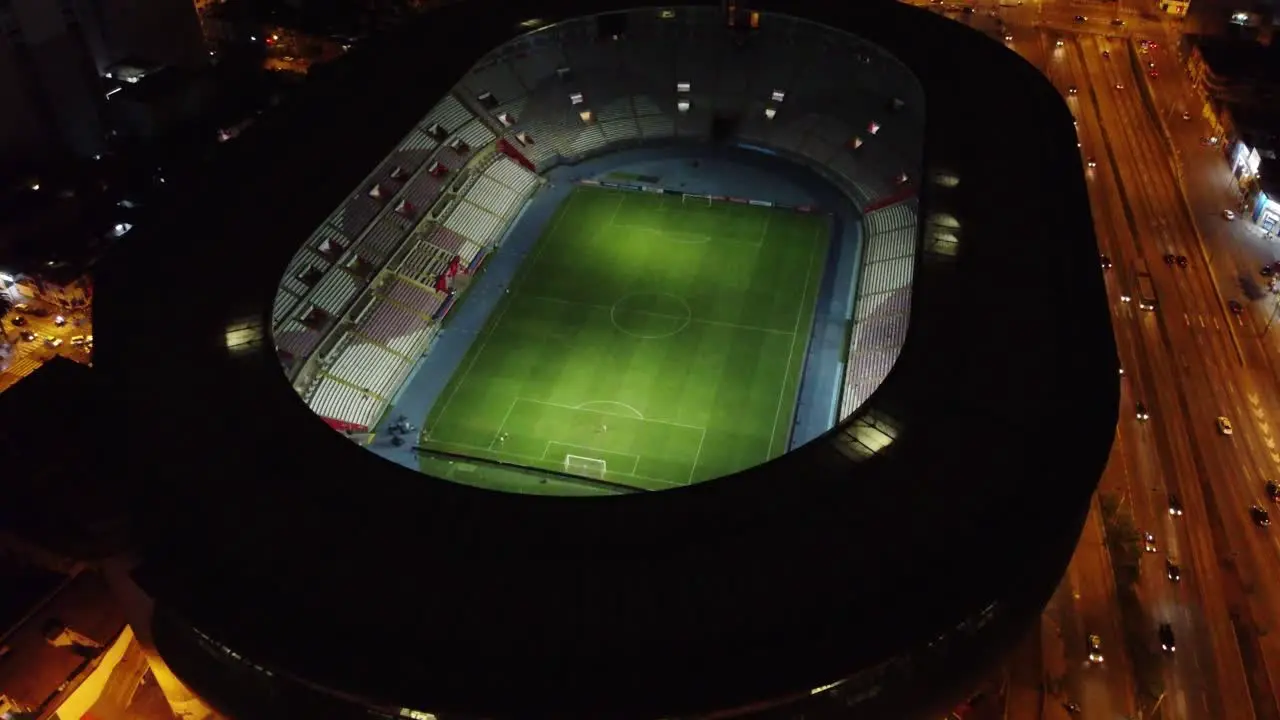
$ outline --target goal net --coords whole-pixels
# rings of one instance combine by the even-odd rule
[[[712,203],[711,197],[706,196],[692,195],[686,194],[682,196],[682,201],[684,205],[691,205],[689,204],[710,207]]]
[[[607,469],[605,460],[568,454],[564,458],[564,469],[566,473],[590,478],[603,479]]]

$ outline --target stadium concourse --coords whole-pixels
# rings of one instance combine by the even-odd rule
[[[1069,560],[1112,441],[1118,391],[1116,358],[1071,116],[1042,76],[1003,47],[929,13],[892,3],[760,2],[750,12],[681,4],[638,10],[612,0],[552,0],[531,11],[488,0],[470,0],[439,9],[314,77],[307,95],[232,143],[188,201],[172,203],[99,277],[97,368],[122,418],[105,467],[138,480],[139,587],[156,601],[151,622],[157,648],[178,675],[211,703],[236,717],[650,718],[719,715],[918,717],[946,708],[1033,623]],[[471,351],[445,313],[473,329],[508,297],[504,289],[571,180],[599,180],[619,171],[686,185],[670,167],[690,157],[715,165],[790,162],[826,182],[835,222],[812,320],[792,451],[731,475],[668,491],[579,500],[494,493],[429,477],[372,453],[332,429],[368,429],[393,410],[398,392],[419,362],[460,364]],[[825,202],[809,179],[778,190]],[[816,359],[835,350],[846,366],[836,374]],[[793,323],[804,325],[803,302],[792,299]],[[144,329],[134,319],[137,306],[154,315]]]

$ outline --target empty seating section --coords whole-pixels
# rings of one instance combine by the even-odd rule
[[[389,298],[405,308],[413,311],[425,318],[433,318],[448,298],[445,294],[405,280],[401,278],[394,278],[386,289],[385,296]]]
[[[328,377],[322,377],[312,393],[309,404],[313,411],[321,416],[347,422],[366,427],[370,427],[375,423],[382,411],[383,403],[376,398],[355,388]]]
[[[445,221],[444,226],[463,236],[483,245],[487,245],[496,239],[504,228],[504,219],[470,202],[465,201],[458,204],[453,211]]]
[[[460,257],[464,264],[469,264],[482,249],[482,246],[473,240],[463,236],[446,227],[437,227],[428,240],[432,245],[441,249],[450,258],[455,256]]]
[[[330,315],[335,318],[341,316],[361,288],[362,282],[343,268],[337,268],[324,275],[309,298],[310,302]]]
[[[451,95],[446,95],[424,119],[418,127],[429,136],[437,126],[446,136],[455,133],[472,120],[473,116],[461,102]]]
[[[324,374],[345,382],[356,388],[384,399],[392,397],[411,366],[409,361],[376,344],[364,340],[357,335],[348,333],[331,354],[333,362]]]
[[[394,303],[379,298],[375,300],[359,322],[356,329],[360,335],[376,343],[383,345],[407,359],[413,359],[420,352],[429,329],[429,323],[420,316],[405,309]]]
[[[507,138],[541,171],[562,161],[592,154],[615,142],[672,137],[707,138],[716,114],[735,118],[738,137],[786,150],[832,168],[836,179],[862,207],[893,191],[898,176],[918,169],[923,98],[909,71],[875,47],[802,20],[779,16],[770,18],[770,30],[738,48],[723,31],[712,9],[685,9],[677,23],[654,19],[649,11],[633,11],[626,38],[600,38],[594,20],[572,20],[526,36],[486,57],[462,82],[463,93],[491,93],[497,105],[490,114],[509,113]],[[838,73],[827,71],[836,66],[849,69]]]
[[[414,206],[418,211],[424,211],[434,203],[441,193],[442,189],[442,180],[427,172],[423,171],[410,180],[402,193],[402,197]]]
[[[410,220],[398,213],[393,212],[386,214],[368,230],[354,248],[354,252],[361,260],[379,267],[385,263],[407,235],[412,225]]]
[[[538,176],[508,158],[500,158],[487,169],[483,175],[490,178],[516,193],[523,196],[532,192],[538,182]]]
[[[918,239],[916,201],[908,200],[872,212],[867,215],[863,265],[859,284],[850,350],[839,418],[848,417],[869,397],[889,373],[905,339],[909,320],[911,289]]]
[[[510,189],[487,177],[481,176],[467,194],[467,199],[500,217],[507,216],[515,211],[523,198]]]
[[[278,328],[275,335],[278,348],[288,353],[295,358],[306,358],[313,352],[323,338],[323,333],[306,326],[296,319],[289,319]]]
[[[484,59],[465,76],[459,84],[464,89],[470,92],[471,97],[478,97],[483,93],[490,93],[499,106],[526,95],[527,90],[519,76],[513,63],[496,57]],[[550,72],[555,72],[553,67]]]
[[[400,275],[420,283],[427,284],[434,282],[434,277],[440,271],[434,267],[437,262],[447,263],[447,259],[441,260],[443,254],[441,250],[428,242],[426,232],[415,233],[411,250],[405,257],[396,271]]]

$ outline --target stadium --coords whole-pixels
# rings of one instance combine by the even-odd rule
[[[657,718],[749,715],[926,718],[956,702],[1032,624],[1067,566],[1110,449],[1118,404],[1118,366],[1071,116],[1044,78],[1001,45],[939,17],[898,4],[758,3],[749,8],[684,4],[639,8],[610,0],[561,0],[530,10],[471,0],[444,7],[345,59],[211,163],[199,192],[174,204],[98,277],[98,369],[121,416],[108,465],[139,480],[140,588],[154,603],[147,632],[166,661],[201,696],[233,717]]]

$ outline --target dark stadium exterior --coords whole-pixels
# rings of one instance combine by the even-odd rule
[[[898,59],[918,78],[927,102],[920,232],[908,339],[889,378],[853,416],[807,446],[739,475],[674,491],[584,501],[505,495],[425,479],[343,440],[312,413],[284,379],[267,331],[274,288],[299,241],[478,58],[516,36],[531,14],[548,22],[632,7],[612,0],[562,0],[537,5],[472,0],[449,6],[332,68],[295,102],[226,149],[191,200],[167,208],[98,278],[96,365],[119,409],[119,440],[107,465],[142,481],[139,584],[156,602],[151,628],[159,653],[196,692],[233,717],[636,718],[725,716],[903,718],[934,716],[958,699],[1032,626],[1070,559],[1111,446],[1118,405],[1118,366],[1071,115],[1039,72],[990,39],[937,16],[896,4],[762,1],[754,9],[806,18],[856,34]],[[943,234],[956,252],[930,252]]]

